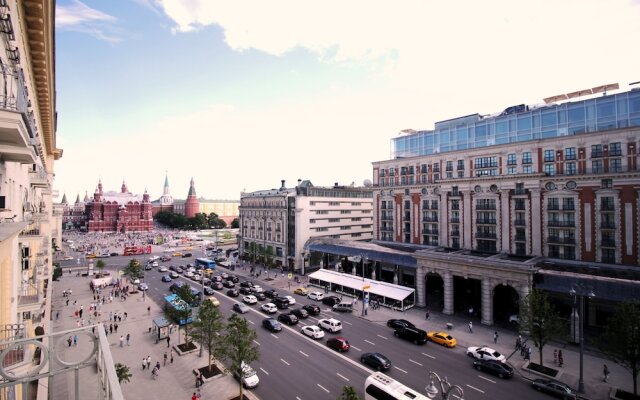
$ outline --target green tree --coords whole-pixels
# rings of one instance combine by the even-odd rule
[[[106,266],[106,263],[102,260],[98,260],[96,263],[96,267],[99,271],[101,275],[103,271]]]
[[[267,277],[269,280],[270,276],[270,270],[273,265],[274,257],[274,252],[273,247],[269,245],[265,248],[263,253],[264,255],[265,262],[265,266],[267,271]]]
[[[116,363],[115,366],[117,376],[119,383],[128,382],[129,382],[132,375],[129,370],[129,367],[125,365],[120,363]]]
[[[132,259],[129,263],[123,270],[123,275],[128,277],[129,279],[133,280],[138,279],[142,277],[142,271],[141,266],[138,260],[136,259]]]
[[[340,396],[337,400],[362,400],[357,394],[356,389],[351,386],[344,386],[342,392]]]
[[[223,318],[218,308],[213,305],[210,301],[204,301],[198,311],[198,319],[194,321],[190,335],[193,340],[201,342],[208,352],[208,369],[211,373],[212,365],[212,357],[219,357],[222,352],[222,348],[223,342],[220,334],[224,327]]]
[[[256,331],[250,328],[246,319],[233,313],[228,319],[223,338],[223,344],[220,354],[221,358],[230,362],[230,369],[233,371],[239,371],[241,375],[239,386],[239,398],[243,400],[243,386],[242,384],[243,372],[241,367],[243,363],[248,365],[259,359],[260,355],[259,351],[254,341],[257,337]]]
[[[55,281],[58,281],[60,277],[61,277],[63,273],[60,263],[54,263],[53,266],[54,266],[52,279]]]
[[[520,309],[520,315],[521,323],[520,328],[521,332],[530,336],[539,351],[540,365],[543,365],[543,348],[549,341],[562,335],[565,327],[558,313],[548,299],[546,292],[534,288],[522,301]]]
[[[238,229],[239,227],[239,218],[234,218],[231,223],[231,226],[229,226],[233,229]]]
[[[631,373],[633,381],[633,393],[637,396],[637,380],[640,369],[640,303],[636,301],[630,303],[626,302],[620,303],[617,307],[615,313],[607,322],[605,333],[599,340],[599,347],[607,354],[624,367]]]
[[[168,313],[171,318],[175,321],[179,323],[180,319],[185,321],[192,315],[191,305],[193,305],[196,299],[192,292],[189,284],[183,284],[175,293],[181,299],[186,302],[189,306],[188,308],[181,310],[177,310],[173,308],[168,308]],[[185,338],[185,342],[188,348],[191,342],[190,325],[189,323],[185,323],[183,326]]]
[[[248,249],[249,254],[252,259],[252,262],[255,266],[257,256],[258,254],[258,247],[256,243],[257,242],[249,242],[247,247]]]

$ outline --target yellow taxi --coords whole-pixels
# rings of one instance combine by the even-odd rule
[[[295,294],[306,296],[310,293],[310,290],[306,288],[302,287],[298,287],[300,288],[296,288],[294,291]]]
[[[185,250],[190,251],[188,250],[193,250],[193,248],[191,247],[186,247]]]
[[[182,257],[183,253],[179,252],[174,252],[173,255],[175,257]]]
[[[86,256],[87,259],[92,259],[98,257],[94,254],[89,254],[87,255]]]
[[[202,272],[201,273],[208,278],[214,273],[214,270],[212,269],[204,269],[200,271]]]
[[[456,346],[457,342],[455,338],[445,332],[441,332],[431,331],[427,333],[428,340],[432,341],[435,343],[440,344],[446,347],[452,348]]]
[[[211,302],[211,303],[214,307],[218,307],[220,304],[219,300],[212,296],[208,297],[207,300]]]

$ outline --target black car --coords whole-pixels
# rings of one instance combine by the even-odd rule
[[[409,321],[408,321],[404,319],[389,319],[387,322],[387,326],[392,328],[394,329],[398,329],[408,327],[415,327],[415,325]]]
[[[177,274],[182,274],[184,273],[184,269],[180,267],[177,267],[175,272],[179,273]]]
[[[285,323],[288,325],[294,325],[298,323],[298,319],[295,315],[291,314],[280,314],[278,317],[278,321]]]
[[[535,379],[532,384],[533,388],[538,391],[546,393],[566,400],[570,399],[572,400],[577,399],[577,393],[567,385],[561,382],[545,379]]]
[[[304,319],[308,318],[309,314],[305,309],[301,308],[298,308],[294,309],[289,313],[294,315],[299,319]]]
[[[279,295],[277,291],[273,289],[269,289],[269,290],[264,291],[265,296],[269,298],[274,299],[278,297]]]
[[[204,294],[207,295],[212,295],[216,292],[211,288],[206,286],[204,288]]]
[[[233,275],[229,275],[226,279],[235,283],[238,283],[239,282],[239,278],[237,276]]]
[[[245,295],[251,295],[252,293],[251,289],[246,287],[241,287],[239,290],[240,294]]]
[[[223,286],[229,288],[233,288],[235,287],[235,283],[231,282],[233,281],[226,280],[224,281],[223,282]]]
[[[311,315],[319,315],[321,311],[319,307],[317,305],[311,304],[307,304],[309,305],[304,305],[302,308],[308,312],[310,316]]]
[[[252,282],[250,281],[244,281],[240,283],[240,286],[243,287],[250,288],[254,286]]]
[[[258,301],[262,301],[266,299],[266,295],[265,297],[264,293],[260,292],[261,293],[253,293],[253,294],[257,299]]]
[[[239,296],[239,292],[238,290],[234,288],[235,289],[229,289],[226,294],[231,297],[237,297]]]
[[[364,353],[360,359],[362,363],[367,365],[379,371],[385,371],[390,369],[391,363],[389,359],[380,353]]]
[[[173,265],[172,264],[169,268],[170,271],[176,271],[176,267]]]
[[[395,336],[414,343],[421,345],[427,343],[427,333],[423,330],[418,328],[412,327],[406,327],[402,328],[395,329],[394,336]]]
[[[322,303],[326,305],[328,305],[332,307],[336,304],[340,303],[341,301],[341,299],[335,296],[327,296],[323,298]]]
[[[111,251],[110,256],[117,256],[120,254],[116,252],[112,252]]]
[[[279,332],[283,329],[281,325],[276,319],[272,318],[267,318],[263,320],[262,325],[263,327],[272,332]]]
[[[187,258],[192,257],[192,253],[184,253],[182,257],[185,258]]]
[[[504,379],[512,377],[514,372],[512,368],[508,364],[495,360],[490,360],[478,359],[473,362],[473,367],[479,371],[484,371],[498,376],[499,378]]]
[[[283,297],[277,297],[273,299],[273,304],[275,304],[278,309],[287,309],[289,306],[289,301],[287,298]]]
[[[211,288],[217,290],[222,290],[223,288],[223,286],[221,282],[212,282],[210,285]]]

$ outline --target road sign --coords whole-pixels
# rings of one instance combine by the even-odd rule
[[[367,285],[363,285],[362,290],[366,290],[370,289],[371,285],[369,284],[365,284]]]
[[[293,278],[293,274],[292,273],[288,273],[288,279],[292,280],[291,279]]]

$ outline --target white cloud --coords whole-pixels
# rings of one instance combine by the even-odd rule
[[[118,20],[112,16],[90,7],[78,0],[74,0],[71,4],[66,5],[58,4],[56,7],[56,28],[85,33],[90,35],[100,40],[112,43],[116,43],[122,40],[122,39],[115,24]]]

